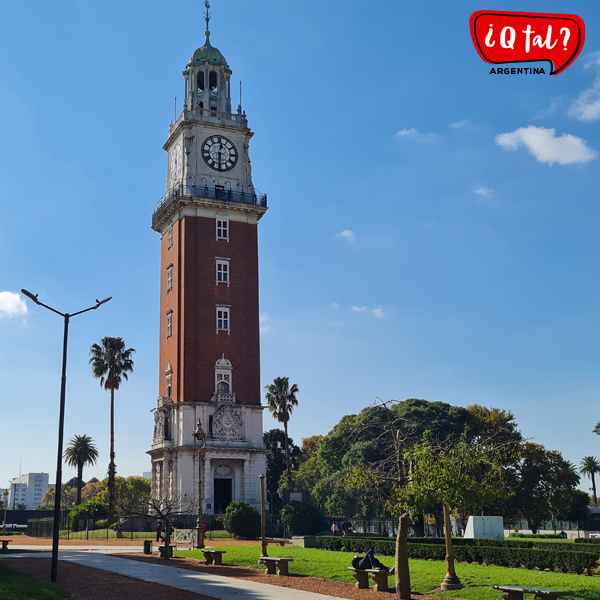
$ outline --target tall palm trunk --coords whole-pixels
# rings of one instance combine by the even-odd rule
[[[114,439],[114,389],[111,389],[110,420],[110,459],[108,473],[108,487],[109,497],[108,520],[109,525],[113,524],[115,520],[115,475],[116,467],[115,462]]]
[[[396,591],[397,597],[402,600],[411,600],[411,595],[410,573],[408,558],[408,549],[407,545],[409,524],[410,521],[408,513],[404,513],[399,517],[398,530],[396,540],[395,565]]]
[[[83,483],[82,477],[83,471],[83,463],[81,458],[79,457],[77,467],[77,497],[76,504],[79,505],[81,504],[81,499]]]
[[[597,506],[598,502],[597,503],[597,498],[595,480],[595,476],[594,471],[591,471],[591,479],[592,483],[593,497],[594,505]]]
[[[292,486],[292,482],[290,464],[289,452],[288,433],[287,421],[284,421],[285,445],[285,453],[286,463],[287,477],[288,489],[290,490]]]

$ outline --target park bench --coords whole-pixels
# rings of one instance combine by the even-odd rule
[[[13,540],[7,539],[2,539],[0,541],[2,544],[2,550],[7,550],[8,548],[8,544]]]
[[[157,547],[159,551],[160,555],[161,558],[165,558],[165,546],[164,544],[162,545],[158,545]],[[173,558],[173,552],[177,550],[177,546],[170,543],[169,548],[170,552],[169,553],[169,558]]]
[[[359,589],[369,589],[369,582],[368,577],[370,572],[375,584],[374,590],[383,592],[388,591],[388,577],[389,573],[387,571],[378,569],[356,569],[353,567],[348,567],[348,570],[351,570],[356,581],[355,587]]]
[[[288,563],[294,559],[290,558],[274,557],[269,557],[261,556],[259,559],[258,564],[265,564],[267,567],[267,574],[274,574],[278,571],[277,575],[288,575]]]
[[[523,600],[524,594],[535,594],[535,600],[551,600],[559,598],[561,596],[566,596],[570,594],[570,592],[543,589],[529,588],[517,586],[502,586],[494,585],[493,588],[502,592],[503,600]]]
[[[209,550],[202,550],[203,553],[206,559],[206,563],[209,564],[222,565],[222,555],[227,551]]]

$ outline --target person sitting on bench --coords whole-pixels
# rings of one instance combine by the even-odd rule
[[[371,549],[367,551],[364,557],[362,557],[355,555],[352,560],[352,567],[355,569],[362,570],[375,569],[384,570],[390,574],[394,574],[395,567],[388,568],[379,561],[374,555],[374,551]]]

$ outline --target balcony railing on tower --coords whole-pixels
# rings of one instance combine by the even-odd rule
[[[155,229],[160,225],[162,221],[170,215],[172,209],[185,202],[185,198],[200,198],[212,200],[220,200],[267,208],[267,196],[256,193],[255,191],[249,192],[226,189],[222,186],[211,186],[185,185],[182,183],[178,183],[169,190],[159,201],[156,205],[152,217],[152,228]]]

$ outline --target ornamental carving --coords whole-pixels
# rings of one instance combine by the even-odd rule
[[[153,444],[157,444],[161,443],[164,439],[165,427],[165,418],[166,416],[164,411],[157,409],[154,414],[155,421],[154,428],[153,440]]]
[[[213,416],[212,432],[214,437],[218,439],[238,440],[242,440],[244,436],[244,424],[241,410],[235,409],[229,405],[222,405],[217,408]]]
[[[230,467],[226,465],[221,465],[215,468],[215,472],[214,474],[215,478],[231,478],[234,476]]]

